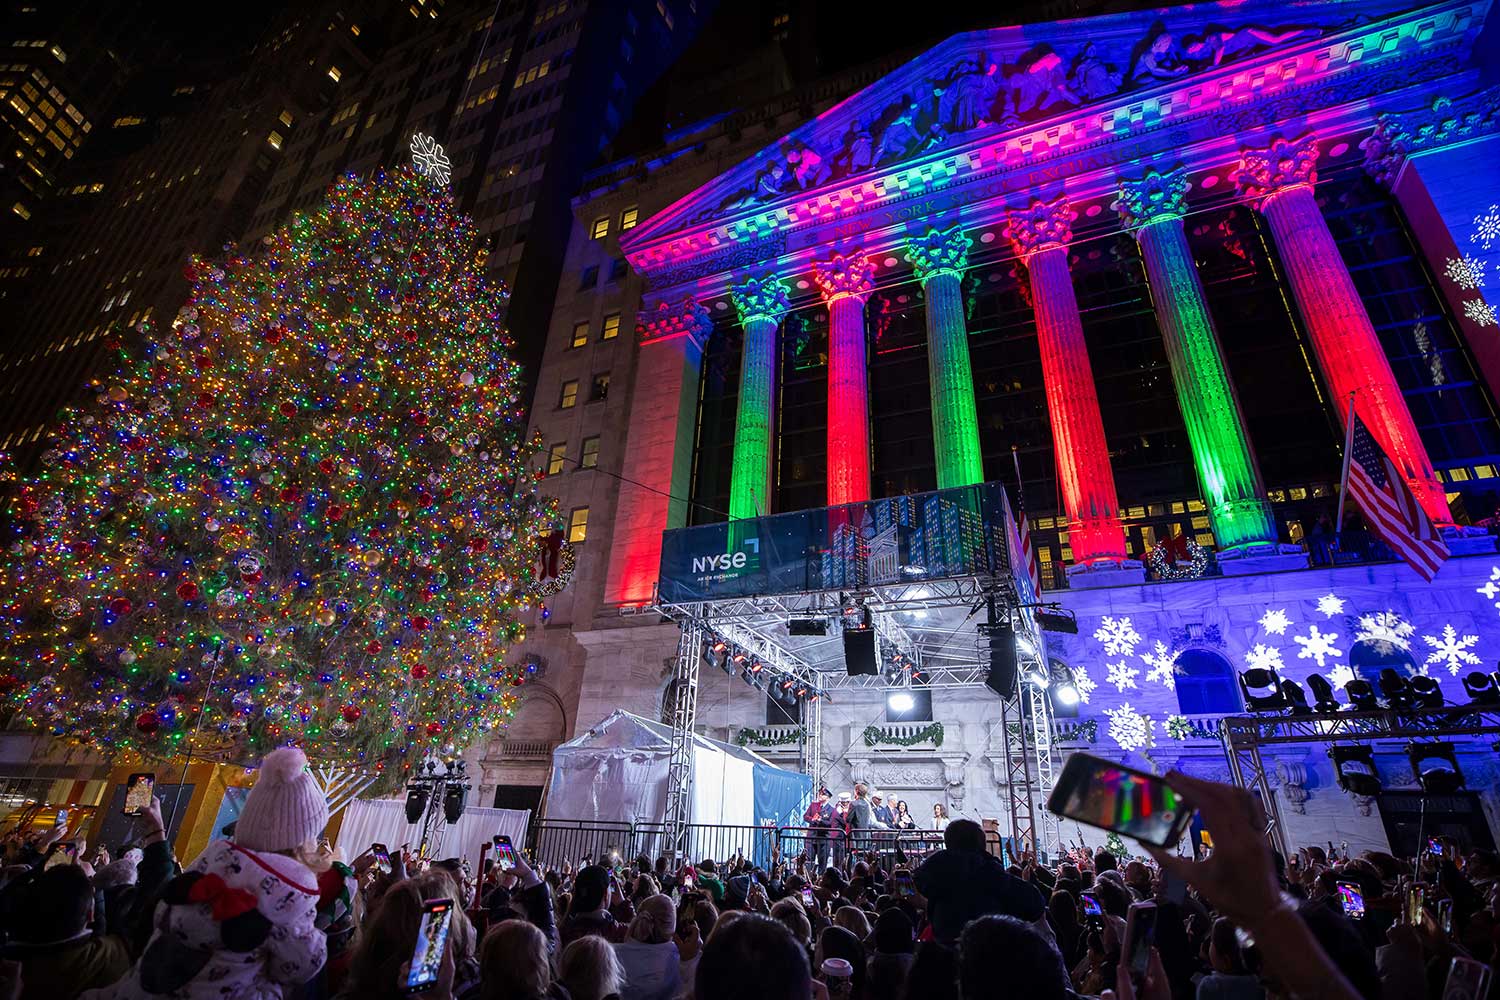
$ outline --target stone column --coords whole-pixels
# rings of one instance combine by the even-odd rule
[[[641,344],[635,372],[638,381],[629,418],[626,452],[608,560],[604,600],[608,604],[643,604],[651,602],[659,572],[663,530],[685,526],[689,493],[703,347],[713,325],[707,309],[689,298],[676,306],[661,301],[654,309],[642,309],[635,328]]]
[[[772,435],[777,356],[777,328],[789,305],[787,288],[771,275],[760,278],[750,277],[729,290],[743,328],[741,370],[732,461],[729,512],[732,521],[770,513],[773,482],[772,457]]]
[[[1139,243],[1182,414],[1214,534],[1221,549],[1275,546],[1277,532],[1238,404],[1182,222],[1189,183],[1182,167],[1164,174],[1152,169],[1139,181],[1122,180],[1118,205],[1120,215]]]
[[[1033,201],[1028,209],[1009,212],[1006,234],[1024,260],[1028,271],[1062,502],[1069,522],[1070,544],[1075,565],[1104,561],[1119,563],[1126,558],[1125,541],[1096,390],[1084,339],[1077,300],[1071,283],[1066,244],[1071,238],[1070,224],[1074,216],[1063,196],[1051,202]]]
[[[863,307],[873,287],[874,263],[862,256],[835,254],[830,261],[814,263],[814,280],[830,310],[827,442],[827,498],[830,506],[870,500],[870,447],[867,342]]]
[[[1436,479],[1429,459],[1382,346],[1314,196],[1316,135],[1309,133],[1292,142],[1277,136],[1266,149],[1243,149],[1235,181],[1241,194],[1254,200],[1267,221],[1293,293],[1326,379],[1341,423],[1346,420],[1351,392],[1356,412],[1394,463],[1401,469],[1420,504],[1436,524],[1452,524],[1442,484]]]
[[[908,240],[906,255],[924,289],[928,338],[928,362],[934,444],[938,487],[942,489],[983,483],[984,475],[961,283],[971,242],[956,225],[945,231],[930,228],[925,235]]]

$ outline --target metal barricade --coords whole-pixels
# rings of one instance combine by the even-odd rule
[[[615,854],[625,861],[633,861],[635,844],[634,825],[627,823],[543,819],[532,824],[529,838],[531,855],[535,863],[552,868],[561,868],[565,863],[577,867],[582,863],[609,863]]]
[[[741,858],[749,859],[756,866],[768,869],[773,865],[777,843],[777,831],[775,827],[739,826],[725,826],[701,824],[688,824],[683,829],[683,847],[688,861],[695,863],[707,859],[722,863]]]

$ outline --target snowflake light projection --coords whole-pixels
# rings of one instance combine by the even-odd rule
[[[1284,609],[1268,609],[1257,622],[1268,634],[1284,635],[1291,623]]]
[[[1315,659],[1318,668],[1322,669],[1325,665],[1325,658],[1342,658],[1342,652],[1333,645],[1340,638],[1338,633],[1322,633],[1316,625],[1310,625],[1308,634],[1304,636],[1294,636],[1294,641],[1302,647],[1298,652],[1298,659]]]
[[[1445,276],[1461,290],[1476,290],[1483,284],[1486,261],[1471,255],[1463,255],[1458,258],[1449,258],[1445,260],[1444,268]]]
[[[1088,675],[1084,667],[1080,665],[1073,668],[1074,680],[1074,685],[1079,695],[1080,701],[1087,705],[1091,693],[1096,689],[1097,685]]]
[[[1451,624],[1444,624],[1441,637],[1423,634],[1423,640],[1434,649],[1426,658],[1425,665],[1444,664],[1449,670],[1451,675],[1457,676],[1465,665],[1476,665],[1482,663],[1481,658],[1469,650],[1477,643],[1479,636],[1472,634],[1459,635]]]
[[[1119,620],[1107,615],[1101,619],[1101,625],[1093,634],[1095,639],[1104,645],[1106,654],[1110,656],[1133,656],[1135,646],[1141,642],[1142,638],[1133,627],[1130,617],[1124,615]]]
[[[414,169],[420,174],[430,177],[442,184],[448,183],[451,176],[451,162],[445,153],[443,146],[437,143],[434,137],[418,132],[413,135],[409,147],[412,157]]]
[[[1468,319],[1479,326],[1497,326],[1497,316],[1495,308],[1481,299],[1474,299],[1462,302],[1463,312]]]
[[[1331,593],[1317,599],[1317,610],[1327,617],[1331,618],[1343,613],[1346,603],[1343,599]]]
[[[1415,626],[1405,621],[1395,612],[1389,610],[1360,616],[1356,630],[1355,641],[1383,642],[1402,650],[1409,650],[1411,646],[1410,638],[1415,632]]]
[[[1500,600],[1496,600],[1500,595],[1500,567],[1492,567],[1490,577],[1487,582],[1476,589],[1476,593],[1483,595],[1488,600],[1492,601],[1497,610],[1500,610]]]
[[[1475,216],[1473,223],[1475,230],[1471,237],[1471,242],[1476,242],[1485,250],[1489,250],[1494,242],[1500,239],[1500,204],[1492,204],[1487,211]]]
[[[1152,652],[1140,655],[1144,662],[1151,668],[1146,674],[1147,681],[1155,681],[1163,684],[1169,690],[1175,690],[1175,675],[1177,671],[1176,657],[1162,641],[1155,641]]]
[[[1246,654],[1245,658],[1248,667],[1278,671],[1283,670],[1285,665],[1280,650],[1276,647],[1257,643]]]
[[[1117,709],[1106,709],[1105,714],[1109,717],[1108,734],[1122,750],[1129,752],[1153,745],[1154,741],[1153,734],[1156,724],[1150,717],[1140,714],[1127,702]]]
[[[1128,666],[1124,661],[1107,663],[1107,673],[1106,682],[1114,685],[1120,693],[1126,688],[1137,689],[1136,678],[1140,675],[1140,670]]]
[[[1331,686],[1336,690],[1342,689],[1350,682],[1356,678],[1354,670],[1346,664],[1337,664],[1329,671],[1327,677]]]

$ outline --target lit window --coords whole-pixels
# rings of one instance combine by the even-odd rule
[[[273,130],[267,137],[267,141],[273,148],[278,150],[282,149],[283,143],[283,137],[279,132]]]
[[[601,333],[601,340],[607,340],[614,339],[618,336],[620,327],[620,313],[612,313],[604,316]]]
[[[621,231],[629,230],[637,225],[638,219],[638,206],[630,206],[623,210],[621,214],[620,227]]]
[[[547,475],[557,475],[563,471],[566,458],[567,442],[559,442],[553,444],[548,452]]]
[[[585,469],[596,468],[598,464],[599,436],[594,436],[583,439],[580,461],[580,468]]]
[[[571,348],[578,348],[583,346],[588,342],[589,330],[589,325],[587,321],[575,324],[570,345]]]
[[[291,127],[294,122],[294,117],[290,110],[284,110],[279,114],[279,119],[282,124],[287,127]]]
[[[567,540],[571,543],[582,543],[586,538],[589,509],[585,507],[572,509],[570,517]]]
[[[22,202],[16,202],[12,207],[13,213],[24,219],[29,220],[31,214],[28,208]]]
[[[337,66],[330,66],[327,72],[327,76],[335,83],[339,82],[341,78],[341,72]]]
[[[58,59],[59,62],[66,62],[66,54],[59,46],[53,45],[49,50],[54,57]]]
[[[354,36],[358,37],[361,33],[360,25],[351,23],[349,27],[350,33]]]
[[[565,409],[574,407],[577,401],[579,384],[577,380],[569,380],[562,383],[559,400],[559,408]]]
[[[27,255],[30,257],[36,257],[42,255],[44,248],[41,246],[34,246],[29,249]]]
[[[593,222],[590,238],[595,240],[604,238],[608,235],[610,222],[608,216],[598,218]]]
[[[592,380],[589,397],[590,402],[606,400],[610,379],[609,373],[595,374]]]

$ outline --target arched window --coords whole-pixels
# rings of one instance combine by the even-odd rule
[[[1379,690],[1378,679],[1382,668],[1391,667],[1402,677],[1410,677],[1419,673],[1417,663],[1409,652],[1398,645],[1383,639],[1364,639],[1356,642],[1349,651],[1349,664],[1360,678],[1367,680]]]
[[[1243,710],[1235,672],[1231,664],[1220,654],[1203,649],[1189,649],[1178,654],[1176,661],[1175,688],[1181,712],[1186,715],[1217,715],[1238,713]]]

